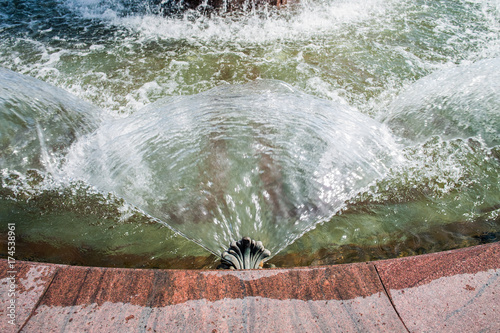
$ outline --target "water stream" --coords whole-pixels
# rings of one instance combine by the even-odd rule
[[[165,16],[159,4],[126,0],[96,0],[0,1],[0,67],[0,164],[2,183],[0,190],[0,217],[2,224],[17,223],[19,254],[22,258],[66,263],[147,267],[211,267],[230,241],[246,236],[262,240],[275,256],[270,262],[283,266],[359,261],[434,251],[498,240],[500,225],[500,2],[491,0],[461,1],[338,1],[303,1],[278,10],[270,6],[229,13],[187,11]]]

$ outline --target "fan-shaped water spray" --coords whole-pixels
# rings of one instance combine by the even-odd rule
[[[0,67],[0,168],[11,168],[21,172],[31,169],[47,170],[54,173],[71,145],[77,138],[96,129],[99,122],[99,112],[97,108],[81,100],[61,89],[52,86],[28,76],[24,76]]]
[[[397,154],[397,147],[387,129],[372,119],[345,105],[316,98],[302,93],[279,81],[258,81],[250,84],[224,86],[196,95],[160,101],[131,116],[105,124],[92,135],[78,143],[68,156],[65,173],[80,178],[104,191],[112,191],[215,253],[220,253],[233,241],[246,236],[262,241],[272,253],[276,253],[316,224],[329,218],[343,206],[344,202],[376,179],[384,176]]]
[[[423,78],[413,84],[395,100],[391,104],[387,113],[385,122],[393,129],[394,133],[413,142],[424,142],[434,135],[438,135],[445,139],[479,137],[492,147],[500,144],[500,58],[481,61],[473,64],[469,64],[438,72]]]

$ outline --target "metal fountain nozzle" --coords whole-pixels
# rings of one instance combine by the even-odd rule
[[[232,242],[228,250],[224,251],[222,255],[220,268],[225,269],[257,269],[261,268],[266,258],[270,257],[271,253],[269,250],[265,249],[261,241],[257,241],[253,240],[248,237],[243,237],[241,240]]]

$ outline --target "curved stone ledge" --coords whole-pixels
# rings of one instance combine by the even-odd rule
[[[204,270],[150,270],[71,266],[30,262],[16,262],[13,269],[9,268],[7,260],[0,260],[0,332],[178,332],[189,331],[212,332],[244,331],[249,332],[348,332],[352,331],[373,332],[443,332],[500,332],[500,242],[474,247],[413,257],[354,264],[283,269],[226,271]],[[11,270],[15,271],[15,326],[8,322],[9,306],[13,298],[9,296]]]

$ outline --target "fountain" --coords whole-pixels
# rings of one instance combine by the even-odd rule
[[[0,223],[0,283],[7,291],[0,296],[0,332],[122,332],[233,331],[263,332],[500,331],[498,317],[500,262],[500,7],[498,1],[328,0],[273,1],[165,0],[0,0]]]
[[[200,10],[184,10],[171,15],[156,2],[52,0],[47,7],[30,0],[1,7],[0,52],[0,71],[0,166],[2,173],[0,212],[6,221],[19,223],[26,258],[32,258],[45,247],[58,254],[51,261],[103,265],[105,255],[113,264],[140,267],[214,268],[221,256],[225,267],[259,267],[263,260],[281,266],[359,261],[439,250],[497,240],[499,190],[499,97],[498,8],[488,2],[420,5],[407,1],[302,1],[282,10],[265,6],[240,12],[200,15]],[[454,13],[464,13],[469,30],[456,28]],[[254,249],[253,265],[236,256],[247,252],[246,245]],[[463,236],[462,229],[472,230],[471,236]]]
[[[272,253],[277,253],[319,222],[327,220],[343,206],[344,202],[377,178],[384,175],[399,151],[387,128],[347,106],[308,96],[279,81],[257,81],[250,84],[223,86],[197,95],[159,101],[130,116],[103,124],[96,132],[77,143],[68,155],[62,173],[94,185],[100,190],[114,193],[216,254],[222,253],[231,242],[247,237],[263,241]]]

